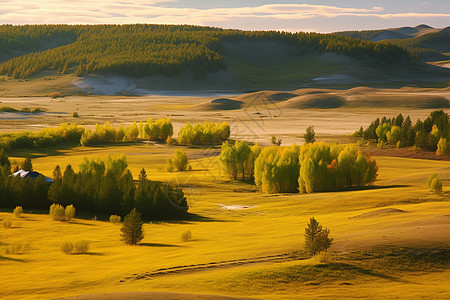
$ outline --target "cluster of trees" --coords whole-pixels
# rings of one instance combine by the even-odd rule
[[[173,135],[173,127],[170,119],[163,118],[156,120],[149,118],[145,123],[141,121],[138,126],[136,122],[134,122],[130,125],[125,127],[121,125],[116,129],[107,122],[104,125],[96,124],[94,131],[86,129],[81,137],[80,141],[81,145],[86,146],[98,144],[131,141],[137,141],[139,137],[143,139],[154,140],[160,140],[165,141]]]
[[[140,134],[143,139],[165,141],[173,135],[173,127],[170,119],[163,118],[156,120],[152,120],[150,117],[145,123],[141,121],[139,126],[139,130]]]
[[[82,146],[86,146],[98,144],[119,142],[128,141],[137,141],[139,134],[139,129],[135,121],[131,126],[122,127],[124,126],[120,125],[118,129],[110,125],[108,121],[104,125],[96,124],[94,131],[88,130],[90,129],[85,129],[80,139],[80,143]]]
[[[298,192],[305,193],[332,191],[355,186],[360,187],[373,183],[376,178],[378,169],[376,162],[350,146],[330,145],[323,143],[309,143],[300,147],[295,145],[289,147],[271,146],[261,150],[258,145],[250,146],[245,142],[237,142],[232,146],[225,141],[219,158],[226,172],[232,180],[254,180],[255,184],[260,187],[264,193],[294,193]]]
[[[183,145],[208,145],[219,144],[225,141],[229,138],[231,132],[230,125],[226,122],[220,122],[216,123],[212,122],[206,122],[202,124],[198,123],[193,126],[188,122],[185,126],[180,129],[178,135],[178,144]]]
[[[375,43],[333,34],[301,33],[293,33],[273,31],[252,31],[224,30],[217,28],[181,25],[158,25],[136,24],[134,25],[70,25],[0,26],[0,49],[12,53],[19,50],[28,54],[12,58],[0,64],[0,74],[23,78],[44,70],[53,70],[61,74],[72,73],[79,75],[87,73],[109,72],[136,77],[148,76],[156,74],[176,75],[187,69],[192,71],[194,75],[200,77],[207,72],[213,72],[227,67],[225,61],[221,53],[221,44],[225,41],[258,40],[270,40],[288,43],[295,46],[299,54],[310,52],[333,52],[359,58],[364,56],[368,56],[386,61],[395,61],[408,55],[403,48],[386,43]],[[52,49],[45,48],[45,44],[54,44]]]
[[[0,148],[6,149],[35,148],[59,145],[70,143],[78,143],[85,130],[86,129],[75,124],[68,124],[64,123],[56,128],[48,128],[33,132],[26,131],[20,132],[4,133],[0,134]]]
[[[359,151],[354,150],[351,146],[330,145],[323,143],[306,144],[300,148],[299,157],[300,173],[298,179],[299,189],[301,193],[307,193],[338,190],[343,188],[355,186],[360,187],[373,183],[376,179],[378,168],[375,161],[364,155]]]
[[[254,179],[255,160],[259,156],[261,152],[261,148],[256,144],[252,146],[248,145],[248,143],[244,141],[236,141],[234,145],[231,145],[227,142],[223,142],[222,148],[219,159],[225,171],[228,175],[231,180],[253,181]]]
[[[441,110],[431,112],[429,116],[422,122],[419,118],[414,126],[409,116],[404,118],[402,114],[392,118],[383,117],[380,121],[379,117],[374,121],[365,129],[361,127],[359,131],[355,132],[354,136],[359,136],[367,140],[375,139],[377,143],[386,143],[399,147],[412,146],[414,145],[421,148],[435,151],[440,144],[440,150],[438,150],[438,154],[446,155],[447,140],[450,139],[450,119],[448,114]]]
[[[41,176],[34,181],[30,178],[22,178],[11,176],[11,168],[8,157],[3,155],[1,160],[2,164],[0,170],[0,207],[12,208],[20,205],[29,209],[37,209],[46,210],[52,202],[63,206],[74,205],[78,210],[101,214],[113,214],[124,215],[135,207],[141,211],[145,219],[162,219],[179,217],[188,211],[188,206],[182,190],[169,184],[161,182],[148,180],[145,176],[139,176],[140,180],[136,183],[128,166],[125,156],[115,158],[109,157],[105,160],[97,159],[90,160],[86,158],[79,166],[79,170],[77,174],[69,164],[62,173],[60,166],[56,166],[53,173],[53,184],[46,183],[45,178]]]

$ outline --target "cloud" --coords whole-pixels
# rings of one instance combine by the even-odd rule
[[[281,24],[287,21],[297,21],[315,19],[343,17],[374,17],[382,19],[430,18],[445,17],[450,17],[449,13],[416,13],[412,12],[398,13],[385,12],[382,7],[362,8],[342,7],[326,5],[298,4],[270,4],[251,7],[247,6],[232,8],[212,8],[206,9],[167,7],[163,3],[176,2],[178,0],[94,0],[43,0],[39,1],[31,0],[0,0],[2,12],[0,16],[0,24],[119,24],[142,23],[181,24],[226,26],[221,24],[237,24],[233,27],[238,28],[243,21],[248,24],[252,22],[267,21],[267,24]]]

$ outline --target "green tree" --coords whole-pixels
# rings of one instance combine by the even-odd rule
[[[33,171],[33,169],[32,162],[30,157],[28,157],[22,162],[21,167],[22,169],[28,171]]]
[[[333,239],[329,237],[330,230],[322,228],[318,221],[313,217],[312,217],[306,227],[304,236],[305,238],[305,249],[310,255],[314,256],[319,253],[323,251],[327,251],[332,244]]]
[[[143,167],[140,171],[139,175],[138,176],[139,181],[141,182],[147,180],[147,174],[145,169]]]
[[[144,238],[142,225],[144,224],[141,220],[141,214],[134,207],[129,214],[125,216],[122,228],[121,229],[121,239],[125,244],[134,245],[138,243]]]
[[[315,134],[314,127],[312,126],[308,126],[304,135],[303,136],[305,143],[314,143],[315,141]]]

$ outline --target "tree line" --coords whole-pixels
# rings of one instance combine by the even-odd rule
[[[137,24],[133,25],[34,25],[18,26],[4,25],[0,26],[0,49],[11,56],[19,52],[26,54],[10,58],[0,64],[0,73],[15,78],[25,78],[42,71],[52,70],[59,74],[74,73],[78,75],[106,72],[135,77],[149,76],[159,74],[170,76],[179,74],[184,70],[191,70],[196,77],[200,78],[207,72],[213,72],[227,67],[222,52],[222,43],[228,41],[257,40],[271,40],[291,44],[297,49],[298,54],[311,53],[332,52],[358,58],[369,57],[386,61],[393,61],[409,57],[405,49],[388,43],[374,43],[335,34],[295,33],[272,31],[253,31],[225,30],[218,28],[182,25],[160,25]],[[54,48],[46,49],[46,44],[53,44]]]
[[[219,123],[208,122],[192,125],[188,123],[180,129],[178,136],[178,140],[172,139],[173,131],[173,126],[170,119],[163,118],[155,120],[149,119],[145,122],[141,121],[139,125],[135,122],[127,126],[120,125],[117,129],[108,122],[104,124],[96,124],[94,130],[87,129],[74,123],[68,124],[64,123],[56,128],[48,128],[33,132],[28,131],[7,133],[0,134],[0,149],[38,148],[45,147],[68,144],[80,144],[83,146],[89,146],[108,143],[133,142],[140,140],[148,140],[161,141],[169,143],[177,143],[183,145],[208,145],[219,144],[228,139],[231,131],[229,124],[226,122]]]
[[[258,145],[250,146],[245,142],[237,142],[232,146],[224,142],[219,159],[225,171],[231,180],[252,180],[265,193],[307,193],[339,190],[350,187],[361,187],[373,183],[376,179],[378,168],[375,161],[349,146],[331,145],[324,143],[309,143],[300,147],[295,145],[289,147],[271,146],[261,150]]]
[[[55,203],[64,206],[73,205],[80,211],[102,214],[111,214],[126,215],[132,208],[137,208],[146,219],[166,219],[182,217],[188,210],[187,201],[181,188],[162,182],[149,180],[146,176],[140,176],[138,182],[134,181],[125,156],[113,158],[109,156],[106,160],[85,158],[79,166],[79,172],[75,172],[70,164],[62,171],[58,164],[53,171],[53,183],[48,184],[43,176],[39,176],[36,180],[11,176],[11,166],[7,157],[2,150],[0,174],[0,208],[12,208],[20,206],[30,209],[48,210],[51,204]]]
[[[398,116],[391,118],[382,117],[382,119],[378,118],[374,121],[365,129],[362,127],[353,134],[359,136],[366,140],[375,140],[381,146],[386,143],[397,147],[414,146],[425,149],[435,151],[439,154],[447,155],[447,142],[450,138],[450,120],[448,114],[441,110],[431,112],[423,122],[419,118],[413,126],[410,116],[404,118],[401,112]]]

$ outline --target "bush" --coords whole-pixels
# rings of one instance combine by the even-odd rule
[[[174,171],[174,167],[173,164],[172,159],[167,159],[166,162],[166,169],[168,172],[172,172]]]
[[[68,221],[72,219],[73,218],[74,218],[76,210],[74,206],[72,205],[68,205],[67,207],[66,205],[65,212],[65,219]]]
[[[72,117],[77,118],[79,117],[79,114],[77,112],[73,112]]]
[[[4,248],[3,249],[3,253],[6,254],[19,254],[24,253],[30,250],[31,246],[29,242],[17,242],[15,243],[10,245]]]
[[[73,243],[69,242],[65,241],[67,242],[62,243],[60,247],[61,251],[65,254],[69,254],[73,252],[74,247]]]
[[[3,220],[3,224],[4,228],[11,228],[12,224],[13,223],[9,220]]]
[[[121,235],[121,239],[125,244],[134,245],[138,243],[144,238],[142,226],[143,224],[141,220],[141,216],[137,209],[133,208],[129,214],[125,216],[122,228],[121,229],[122,234]]]
[[[121,216],[115,215],[111,215],[109,219],[110,222],[114,224],[119,224],[121,221]]]
[[[14,209],[13,214],[14,214],[16,218],[20,218],[20,217],[23,212],[23,210],[21,206],[18,206]]]
[[[189,242],[191,240],[192,236],[191,231],[189,230],[186,231],[181,234],[181,241],[184,242]]]
[[[76,252],[80,254],[84,254],[88,253],[90,246],[90,242],[86,240],[82,240],[75,242],[74,247]]]
[[[63,97],[63,94],[60,92],[53,92],[51,93],[47,96],[54,98]]]
[[[175,168],[179,171],[184,171],[187,169],[188,163],[188,158],[186,152],[181,150],[176,150],[176,151],[173,158],[172,159],[172,163]]]
[[[55,203],[50,206],[50,208],[49,213],[52,220],[57,221],[64,221],[66,217],[64,207],[58,204]]]
[[[430,190],[431,191],[437,194],[443,193],[442,192],[442,183],[437,174],[431,174],[427,181],[427,185]]]

